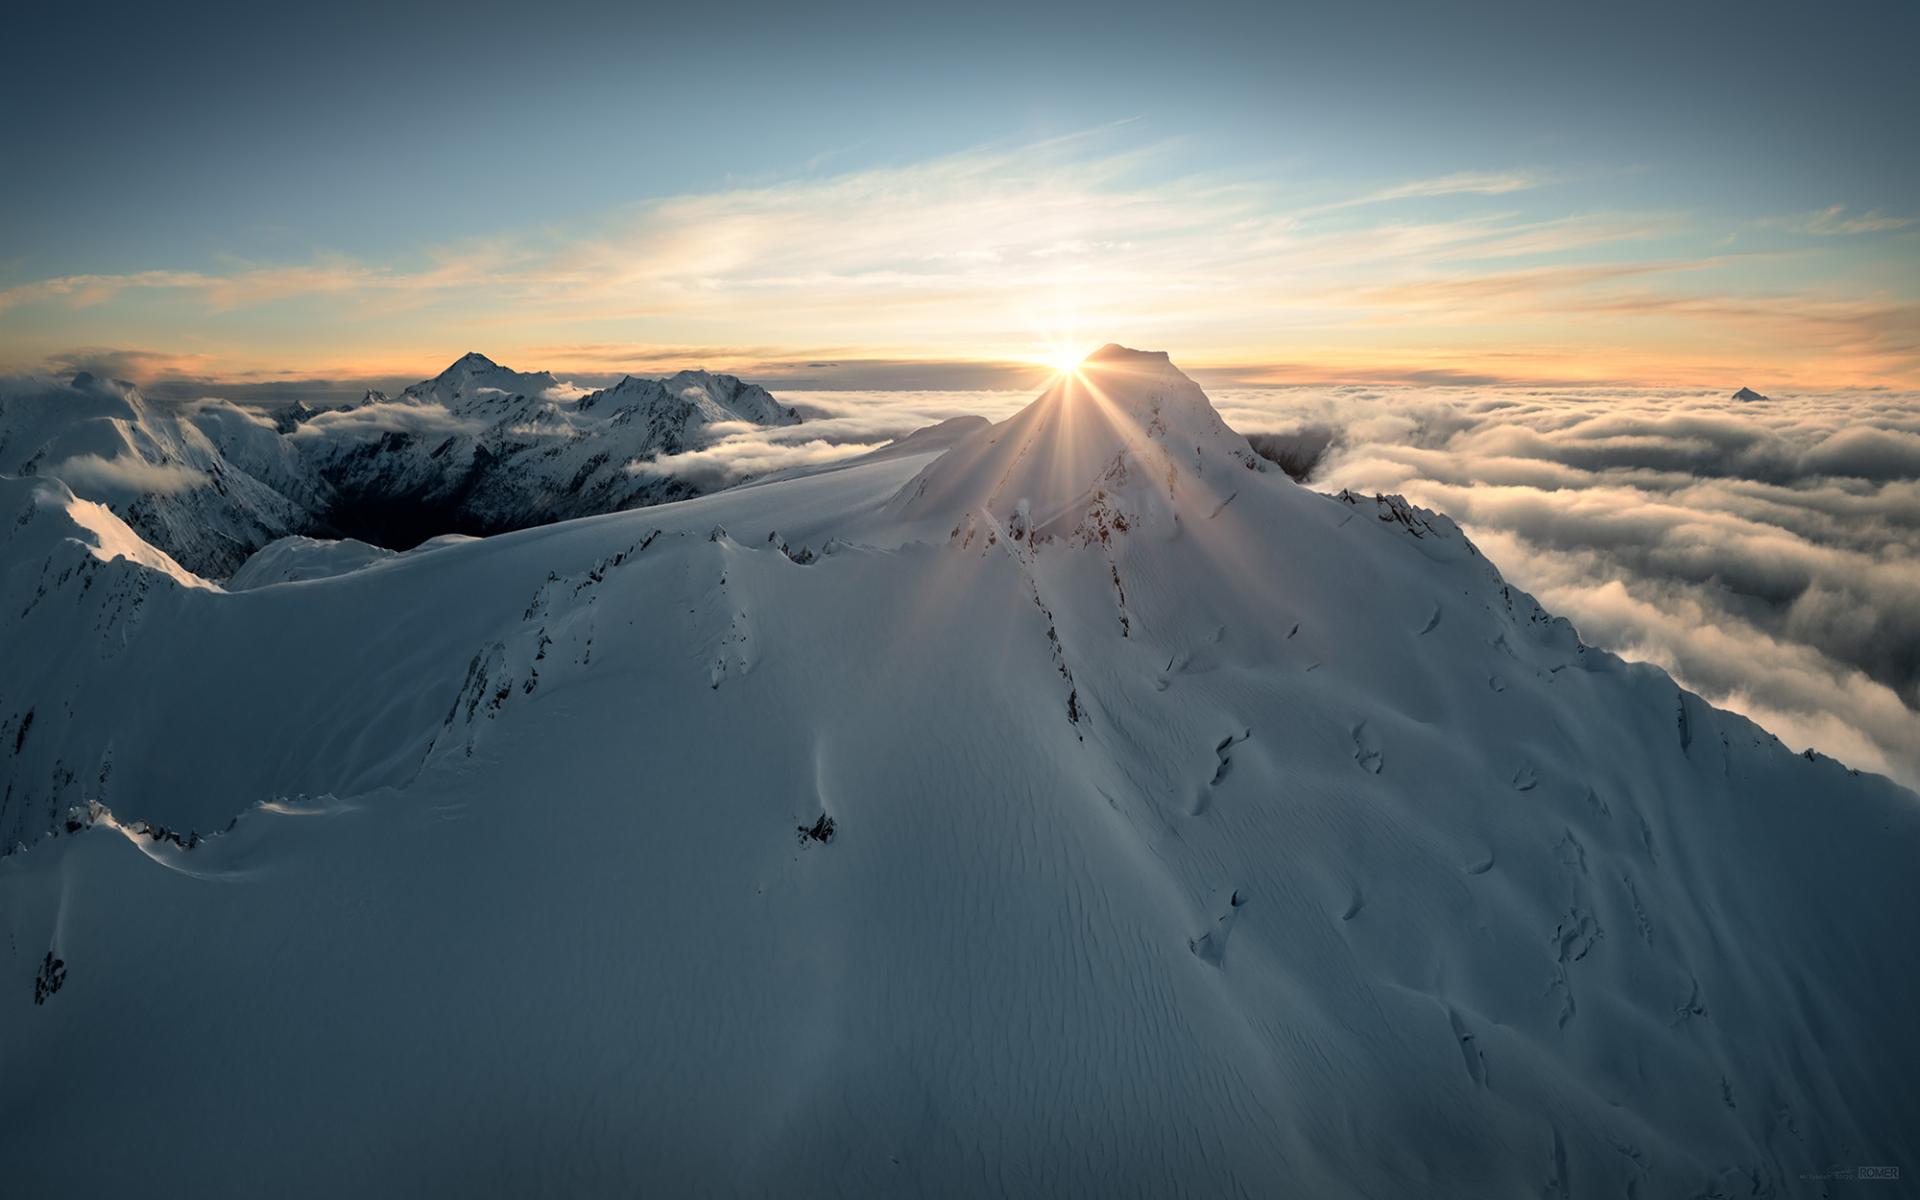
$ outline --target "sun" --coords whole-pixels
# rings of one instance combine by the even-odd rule
[[[1056,345],[1049,348],[1037,357],[1037,361],[1050,368],[1058,375],[1070,375],[1077,374],[1082,363],[1089,353],[1089,349],[1077,346]]]

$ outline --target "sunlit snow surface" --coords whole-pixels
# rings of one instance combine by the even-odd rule
[[[0,965],[0,1150],[19,1193],[480,1193],[1572,1195],[1819,1194],[1809,1176],[1856,1164],[1905,1164],[1920,1117],[1912,1084],[1920,800],[1885,780],[1802,755],[1679,689],[1663,672],[1594,650],[1496,574],[1449,520],[1398,504],[1308,492],[1253,455],[1165,362],[1114,354],[1013,420],[925,453],[894,453],[692,501],[377,558],[356,569],[232,592],[192,586],[155,561],[107,560],[57,483],[0,480],[7,618],[0,723],[18,851],[0,863],[8,946]]]

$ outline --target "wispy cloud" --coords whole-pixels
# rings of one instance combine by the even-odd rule
[[[703,449],[629,463],[628,473],[655,478],[678,478],[708,489],[729,486],[746,479],[761,477],[777,471],[839,460],[860,455],[885,443],[838,443],[816,438],[799,442],[781,442],[750,435],[725,438]]]
[[[0,293],[0,309],[33,312],[32,333],[0,331],[0,358],[25,368],[75,344],[182,345],[231,372],[420,372],[473,345],[535,366],[610,370],[676,366],[671,351],[721,370],[814,360],[1019,363],[1059,344],[1122,339],[1177,348],[1189,363],[1313,363],[1509,377],[1493,361],[1523,343],[1550,358],[1531,378],[1699,381],[1728,361],[1763,376],[1853,384],[1920,374],[1891,327],[1868,339],[1873,355],[1848,361],[1834,320],[1864,328],[1878,317],[1831,318],[1817,298],[1823,270],[1842,271],[1804,250],[1791,271],[1753,272],[1754,257],[1716,254],[1705,231],[1682,214],[1529,208],[1524,195],[1562,181],[1544,170],[1479,171],[1355,188],[1348,198],[1306,206],[1287,183],[1178,173],[1165,146],[1120,144],[1112,129],[1033,145],[992,147],[915,163],[664,197],[563,225],[428,248],[404,262],[370,263],[328,254],[304,263],[231,262],[214,269],[79,275],[22,283]],[[589,347],[653,347],[641,360],[615,361]],[[1892,219],[1816,214],[1835,229]],[[1914,298],[1894,295],[1880,305],[1893,320]],[[136,294],[163,292],[184,303],[140,304]],[[1432,205],[1444,197],[1486,200],[1487,206]],[[553,360],[544,351],[572,346],[578,355]],[[1678,351],[1692,329],[1696,350]]]
[[[1385,203],[1402,200],[1465,195],[1494,196],[1532,190],[1561,182],[1554,174],[1542,171],[1469,171],[1410,181],[1375,190],[1324,207],[1339,208]]]
[[[180,464],[153,463],[134,457],[107,458],[97,454],[83,454],[46,466],[44,473],[61,479],[73,487],[89,494],[99,491],[131,497],[146,493],[168,495],[192,489],[206,483],[206,476],[196,469]]]
[[[1438,277],[1408,279],[1361,290],[1359,296],[1368,305],[1443,307],[1457,314],[1484,312],[1486,305],[1519,302],[1531,305],[1544,296],[1582,290],[1593,285],[1679,270],[1696,269],[1700,264],[1673,262],[1631,262],[1588,265],[1539,267],[1520,270],[1467,273]]]
[[[442,405],[395,402],[369,404],[348,409],[322,412],[295,429],[290,436],[304,440],[357,440],[388,432],[403,432],[421,434],[473,433],[482,428],[481,423],[459,418]]]
[[[62,276],[20,284],[0,290],[0,313],[24,305],[53,301],[78,309],[105,304],[130,289],[204,289],[215,283],[211,277],[195,272],[148,270],[119,274],[86,274]]]
[[[70,375],[85,372],[104,378],[120,378],[136,380],[167,378],[191,378],[205,375],[220,365],[210,355],[137,348],[118,348],[87,346],[71,349],[49,356],[44,365],[54,375]]]
[[[1788,227],[1816,235],[1837,236],[1897,231],[1916,225],[1916,218],[1885,216],[1876,210],[1850,217],[1846,215],[1846,206],[1835,204],[1826,209],[1784,222]]]

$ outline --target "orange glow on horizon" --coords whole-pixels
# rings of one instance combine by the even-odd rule
[[[1599,354],[1587,347],[1562,344],[1492,351],[1472,346],[1337,345],[1237,346],[1230,343],[1192,344],[1176,335],[1151,340],[1121,336],[1075,342],[983,338],[973,353],[943,353],[945,346],[699,347],[624,345],[602,348],[485,337],[471,332],[420,339],[442,348],[424,355],[416,348],[377,346],[368,354],[303,352],[298,346],[277,346],[265,356],[237,347],[209,346],[189,355],[144,354],[104,367],[104,372],[142,384],[180,378],[202,379],[215,395],[221,382],[253,386],[321,380],[374,383],[430,378],[471,348],[516,371],[550,371],[563,381],[633,374],[645,377],[694,367],[723,372],[775,389],[800,383],[846,390],[892,390],[898,383],[871,385],[859,381],[861,367],[874,363],[893,381],[919,362],[951,379],[955,369],[978,372],[980,390],[1025,390],[1087,372],[1083,360],[1100,341],[1111,340],[1169,352],[1177,366],[1212,386],[1462,385],[1488,387],[1672,387],[1730,391],[1737,386],[1818,390],[1871,387],[1920,388],[1914,365],[1895,353],[1816,356],[1785,345],[1761,354],[1731,345],[1661,354],[1615,347]],[[818,366],[846,372],[846,382],[820,383]],[[24,372],[40,367],[29,360],[13,367]]]

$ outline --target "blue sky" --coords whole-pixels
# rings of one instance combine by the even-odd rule
[[[83,357],[214,377],[425,369],[467,348],[552,357],[581,366],[695,350],[712,365],[773,366],[812,355],[940,361],[1022,357],[1030,344],[1155,333],[1208,364],[1289,375],[1433,369],[1492,375],[1502,347],[1544,348],[1515,377],[1691,380],[1744,365],[1762,379],[1861,384],[1913,381],[1920,161],[1917,5],[1904,2],[1827,5],[1134,5],[893,7],[746,5],[611,10],[580,6],[187,6],[31,12],[1,80],[6,161],[26,166],[0,194],[0,366],[19,370]],[[1535,251],[1437,258],[1414,239],[1389,263],[1332,263],[1343,246],[1470,224],[1564,234]],[[1292,232],[1247,254],[1249,273],[1289,277],[1284,296],[1230,277],[1234,221]],[[888,291],[904,261],[984,261],[996,254],[1008,269]],[[739,197],[755,197],[748,256],[673,257],[740,217]],[[849,191],[848,219],[903,226],[887,244],[834,251],[833,206]],[[1233,331],[1169,319],[1199,292],[1231,299]],[[1437,316],[1403,288],[1438,283],[1476,300]],[[1043,230],[1019,239],[1021,185],[1054,201]],[[987,212],[947,208],[954,186],[1004,192]],[[630,289],[584,286],[597,247]],[[813,279],[822,318],[792,318]],[[1674,323],[1700,330],[1691,351],[1668,345]],[[674,261],[678,274],[628,270],[635,259]],[[1532,271],[1537,303],[1504,303]],[[1811,311],[1819,328],[1787,329],[1786,314]],[[1027,269],[1077,255],[1075,272]]]

